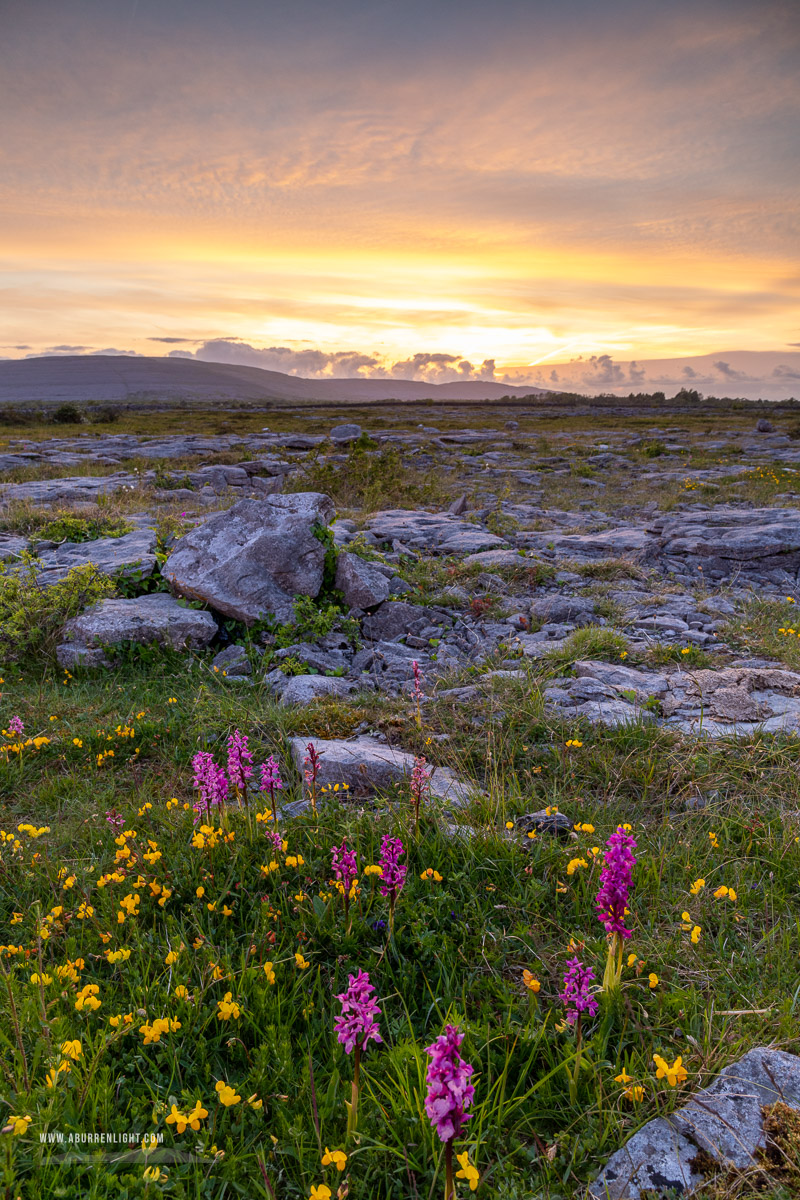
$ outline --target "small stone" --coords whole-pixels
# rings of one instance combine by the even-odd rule
[[[548,812],[544,809],[535,812],[523,815],[516,819],[516,828],[525,833],[532,831],[539,833],[548,833],[561,838],[567,837],[572,833],[573,823],[567,816],[559,812]]]

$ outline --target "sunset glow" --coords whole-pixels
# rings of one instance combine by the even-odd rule
[[[211,340],[366,356],[381,371],[419,355],[453,354],[522,381],[531,366],[606,353],[618,359],[678,358],[732,350],[789,352],[800,339],[796,217],[799,23],[794,5],[573,3],[322,5],[305,1],[291,7],[236,0],[228,5],[140,0],[110,5],[88,0],[66,5],[36,1],[4,8],[4,141],[0,212],[3,356],[18,357],[68,347],[80,352],[191,353]]]

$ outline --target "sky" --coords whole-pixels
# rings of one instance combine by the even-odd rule
[[[800,344],[800,8],[795,0],[606,0],[224,0],[0,0],[0,112],[0,357],[101,352],[214,357],[310,376],[391,375],[440,381],[457,377],[545,383],[552,370],[599,376],[598,390],[651,381],[650,362],[673,362],[675,380],[699,355],[730,364],[731,351],[760,352],[743,374],[780,383],[796,366]]]

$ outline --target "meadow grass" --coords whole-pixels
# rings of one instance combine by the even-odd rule
[[[492,682],[467,704],[431,698],[419,728],[409,702],[365,695],[296,711],[277,708],[261,688],[229,686],[199,657],[75,678],[33,668],[5,671],[3,711],[20,715],[28,734],[50,740],[3,756],[0,768],[4,831],[0,900],[8,948],[3,957],[3,1098],[13,1116],[33,1118],[25,1134],[6,1136],[5,1186],[19,1196],[309,1196],[312,1186],[348,1184],[351,1197],[428,1197],[444,1192],[442,1147],[424,1114],[426,1047],[452,1022],[466,1033],[461,1053],[475,1066],[473,1115],[456,1150],[468,1150],[486,1197],[575,1197],[623,1139],[753,1045],[771,1042],[796,1050],[800,991],[800,791],[793,739],[688,743],[667,730],[638,726],[605,731],[546,717],[536,679]],[[368,801],[327,796],[319,809],[279,823],[286,849],[276,850],[253,809],[230,804],[214,848],[192,846],[192,755],[207,748],[224,764],[227,736],[235,727],[248,734],[257,763],[278,756],[287,785],[282,802],[299,799],[302,783],[289,767],[287,738],[346,735],[361,721],[435,763],[456,767],[477,789],[457,835],[431,803],[415,837],[407,788]],[[559,998],[566,961],[576,955],[602,977],[607,941],[594,909],[604,843],[622,821],[630,824],[638,845],[622,986],[585,1028],[584,1057],[573,1104],[566,1067],[574,1064],[575,1040]],[[357,1135],[346,1136],[352,1064],[332,1032],[349,973],[366,969],[377,989],[383,1042],[365,1052]],[[158,1153],[114,1164],[89,1147],[86,1158],[67,1163],[48,1133],[132,1131],[161,1134],[176,1160],[158,1165]],[[376,862],[386,832],[402,838],[409,870],[390,936],[387,906],[364,867]],[[345,837],[358,854],[360,882],[349,931],[331,879],[331,848]],[[579,828],[563,841],[543,833],[529,839],[516,818],[555,805]],[[656,1079],[653,1053],[682,1060],[690,1075],[682,1089]],[[166,1117],[199,1103],[208,1115],[179,1135]],[[146,1045],[143,1031],[160,1017],[181,1023]],[[321,1164],[326,1146],[348,1154],[344,1172]],[[99,1009],[75,1008],[86,984],[98,987]],[[64,1042],[82,1046],[69,1071],[58,1072]],[[217,1100],[216,1082],[228,1084],[241,1099],[227,1107]],[[644,1091],[640,1100],[626,1099],[622,1070]],[[229,991],[240,1015],[219,1019]],[[525,987],[523,970],[540,982],[538,994]],[[116,869],[122,880],[97,884]],[[431,867],[442,881],[419,877]]]

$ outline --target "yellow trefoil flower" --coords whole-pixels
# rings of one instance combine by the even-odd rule
[[[217,1016],[218,1020],[238,1019],[240,1015],[240,1005],[232,999],[232,994],[229,990],[225,995],[223,999],[218,1001],[218,1012]]]
[[[236,1093],[234,1088],[223,1081],[218,1081],[215,1086],[219,1101],[226,1107],[237,1104],[241,1100],[241,1096]]]
[[[470,1190],[475,1192],[480,1178],[478,1170],[469,1162],[468,1151],[456,1156],[461,1169],[456,1174],[456,1178],[464,1179],[468,1182]]]
[[[344,1170],[348,1156],[343,1151],[337,1150],[331,1152],[326,1145],[324,1155],[321,1161],[323,1166],[334,1165],[340,1172]]]
[[[668,1084],[673,1087],[682,1084],[687,1079],[688,1075],[686,1070],[682,1065],[682,1056],[678,1056],[672,1065],[669,1065],[661,1055],[653,1054],[653,1060],[658,1068],[656,1074],[658,1079],[666,1077]]]
[[[32,1120],[32,1117],[27,1115],[23,1116],[9,1115],[7,1124],[1,1132],[10,1132],[15,1136],[22,1136],[26,1134],[28,1127]]]
[[[524,986],[530,991],[535,994],[539,992],[541,987],[540,981],[534,977],[528,969],[523,969],[522,977]]]

